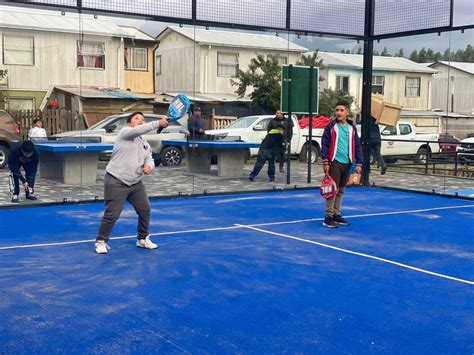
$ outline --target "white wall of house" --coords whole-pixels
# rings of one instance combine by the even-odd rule
[[[386,71],[381,71],[373,70],[373,76],[384,76],[384,97],[386,101],[403,106],[402,108],[424,110],[429,109],[431,74],[417,73],[410,73]],[[353,108],[358,110],[361,106],[362,94],[362,71],[358,69],[346,68],[333,68],[329,67],[321,71],[322,76],[325,80],[320,83],[322,89],[326,88],[337,89],[341,88],[336,87],[338,81],[337,77],[349,77],[349,93],[355,98]],[[407,95],[406,90],[406,77],[419,78],[419,96],[413,95]]]
[[[439,64],[434,66],[431,68],[438,71],[438,73],[434,74],[433,77],[436,78],[447,78],[452,76],[456,77],[460,77],[473,78],[474,81],[474,75],[470,74],[466,72],[452,67],[450,69],[447,65],[441,64]]]
[[[201,80],[200,63],[200,54],[201,48],[191,40],[177,33],[171,31],[168,35],[161,40],[158,48],[155,52],[155,63],[161,63],[160,68],[155,68],[155,92],[160,93],[171,91],[183,91],[192,92],[197,90],[198,84]]]
[[[238,58],[239,69],[246,70],[252,59],[258,54],[268,55],[272,54],[281,57],[287,57],[287,64],[295,64],[300,57],[299,53],[279,51],[270,51],[266,50],[258,51],[254,49],[222,47],[210,45],[201,45],[175,32],[171,32],[162,39],[155,55],[155,62],[161,62],[161,74],[157,74],[155,78],[155,88],[157,93],[180,91],[207,93],[234,94],[236,89],[231,83],[232,76],[226,75],[218,75],[218,56],[221,54],[236,54]]]
[[[92,36],[84,36],[84,41],[104,44],[105,52],[105,69],[77,68],[77,43],[80,37],[76,34],[38,31],[27,31],[8,29],[0,29],[0,68],[8,69],[8,76],[9,90],[46,90],[52,85],[79,85],[123,87],[124,80],[123,55],[123,44],[119,38]],[[34,63],[22,65],[5,64],[3,39],[7,36],[21,36],[34,38]]]

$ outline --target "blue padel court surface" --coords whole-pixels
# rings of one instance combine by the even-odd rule
[[[466,200],[373,188],[353,188],[346,192],[343,212],[352,225],[331,230],[323,227],[324,203],[317,190],[308,190],[152,200],[152,240],[159,244],[159,249],[153,251],[136,248],[135,244],[136,214],[128,205],[114,229],[109,255],[98,255],[93,252],[93,243],[103,210],[100,203],[0,210],[0,353],[137,353],[216,354],[249,353],[365,354],[370,353],[423,354],[444,353],[469,354],[474,353],[474,202]]]

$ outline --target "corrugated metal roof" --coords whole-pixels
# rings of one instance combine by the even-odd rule
[[[150,99],[154,99],[156,95],[150,94],[145,94],[132,92],[130,91],[113,88],[106,87],[68,86],[55,86],[55,89],[77,96],[84,98],[106,99],[137,100]]]
[[[78,14],[67,12],[63,15],[58,11],[51,11],[35,9],[14,8],[7,6],[0,6],[0,28],[7,28],[29,30],[70,33],[78,34],[80,29],[85,34],[112,37],[117,37],[134,38],[134,35],[110,21],[100,18],[95,20],[92,15]]]
[[[236,95],[228,94],[207,93],[203,94],[203,93],[179,92],[166,92],[162,94],[173,97],[181,93],[185,94],[191,101],[208,102],[234,102],[238,101],[243,102],[250,102],[251,100],[250,98],[246,97],[241,98]]]
[[[128,32],[132,35],[135,40],[147,41],[152,42],[156,42],[155,38],[147,34],[141,30],[135,27],[129,26],[119,25],[120,28]]]
[[[373,56],[373,69],[376,70],[395,71],[404,72],[414,72],[434,74],[436,70],[429,68],[424,65],[417,63],[405,58],[397,57]],[[363,55],[355,54],[330,53],[324,52],[319,52],[319,56],[323,61],[323,65],[330,67],[338,67],[362,69],[363,67]]]
[[[201,28],[185,27],[173,26],[169,26],[156,38],[160,39],[170,31],[174,31],[200,44],[212,45],[239,48],[249,48],[264,49],[282,51],[303,52],[307,51],[308,49],[279,37],[273,35],[248,33],[231,31],[213,30],[208,30]]]
[[[432,68],[436,68],[437,65],[442,64],[447,66],[451,66],[451,67],[474,75],[474,63],[462,62],[455,62],[443,61],[439,61],[428,65]]]

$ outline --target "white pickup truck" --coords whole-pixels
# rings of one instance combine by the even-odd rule
[[[238,139],[245,142],[257,143],[261,143],[267,134],[268,123],[275,117],[272,115],[261,115],[257,116],[250,116],[242,117],[237,120],[224,129],[212,130],[208,130],[204,133],[208,135],[213,135],[221,137],[239,137]],[[300,129],[296,116],[292,115],[292,120],[294,124],[293,131],[293,135],[291,141],[291,154],[298,157],[302,161],[307,160],[307,147],[311,146],[312,150],[312,162],[316,162],[320,156],[321,146],[321,137],[323,133],[323,129],[313,129],[313,138],[310,146],[306,139],[309,135],[309,129]],[[250,148],[247,153],[247,157],[254,156],[258,154],[258,148]]]
[[[382,140],[381,145],[381,154],[387,162],[393,162],[400,158],[405,158],[410,157],[414,158],[415,162],[424,163],[431,154],[439,152],[440,148],[438,142],[439,134],[417,134],[415,124],[408,122],[398,122],[396,126],[394,127],[380,125],[381,136]],[[375,162],[375,157],[373,153],[371,155],[371,163]],[[358,127],[359,134],[361,134],[360,127]]]

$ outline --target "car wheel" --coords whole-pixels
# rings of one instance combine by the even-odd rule
[[[311,163],[316,163],[318,160],[320,153],[319,155],[319,151],[318,147],[314,146],[315,145],[310,145],[311,149]],[[302,162],[307,162],[307,157],[308,151],[307,153],[308,144],[305,144],[305,145],[302,149],[299,155],[299,160]]]
[[[2,169],[7,165],[8,157],[10,149],[6,146],[2,144],[0,144],[0,169]]]
[[[161,163],[165,166],[180,166],[183,158],[181,150],[179,148],[170,146],[163,149],[161,153]]]
[[[428,149],[424,147],[420,147],[422,148],[419,148],[417,153],[415,157],[415,163],[424,164],[425,164],[430,157],[430,153]]]

